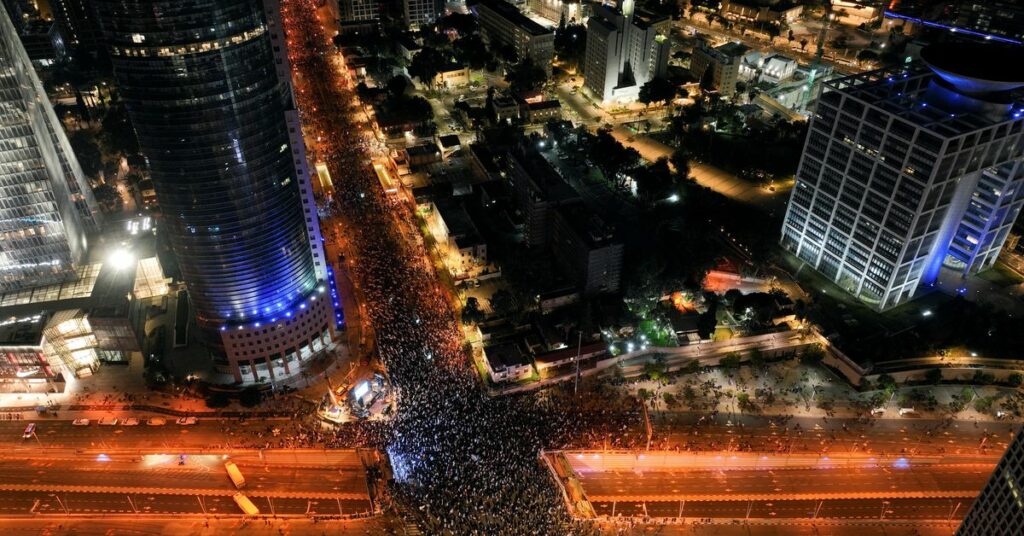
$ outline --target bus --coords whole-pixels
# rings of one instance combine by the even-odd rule
[[[245,480],[236,464],[231,461],[227,461],[224,465],[230,478],[237,489],[241,489],[245,487]]]
[[[233,495],[233,500],[246,515],[259,515],[260,511],[252,502],[248,497],[241,493],[237,493]]]

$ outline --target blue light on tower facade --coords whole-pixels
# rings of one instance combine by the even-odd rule
[[[95,0],[97,16],[107,41],[121,98],[130,113],[143,153],[147,156],[166,231],[218,370],[233,372],[237,382],[268,381],[298,372],[304,360],[330,346],[333,332],[328,303],[316,296],[325,291],[322,248],[316,252],[317,217],[306,212],[311,198],[300,135],[292,136],[288,128],[296,129],[286,70],[277,72],[279,53],[270,28],[279,28],[279,21],[269,20],[262,0],[159,0],[153,1]]]
[[[284,116],[287,99],[277,75],[261,2],[257,0],[201,0],[189,2],[96,2],[102,25],[107,36],[121,96],[132,116],[142,151],[146,154],[168,234],[201,324],[251,321],[290,308],[306,298],[318,285],[304,220],[297,178]]]
[[[925,49],[921,56],[926,62],[859,74],[826,83],[810,128],[783,227],[781,244],[844,289],[876,309],[886,310],[913,298],[921,287],[933,286],[944,268],[965,275],[992,267],[1024,203],[1023,121],[1018,113],[1022,105],[1011,90],[1022,84],[996,68],[994,73],[970,58],[995,51],[990,49],[955,52],[947,49]],[[957,50],[970,47],[957,43]]]
[[[953,33],[958,33],[975,37],[979,37],[986,40],[995,42],[1018,45],[1024,44],[1022,41],[997,35],[989,34],[955,26],[904,15],[890,11],[885,11],[884,16],[888,18],[903,20],[928,27],[947,30]]]

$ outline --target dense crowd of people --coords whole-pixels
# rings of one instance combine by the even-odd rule
[[[542,447],[556,447],[585,436],[582,431],[616,424],[614,419],[574,410],[549,397],[526,396],[494,399],[487,397],[470,367],[452,304],[441,287],[420,241],[408,239],[417,233],[412,208],[382,191],[369,167],[368,143],[361,141],[346,103],[352,102],[349,83],[336,62],[340,60],[316,18],[313,1],[289,0],[283,5],[299,105],[315,159],[326,164],[335,185],[323,226],[343,229],[345,257],[353,261],[349,272],[367,309],[380,359],[386,366],[398,399],[398,413],[388,422],[364,422],[339,430],[334,445],[370,444],[388,452],[396,482],[393,495],[429,534],[566,534],[570,522],[555,486],[538,461],[538,454]]]

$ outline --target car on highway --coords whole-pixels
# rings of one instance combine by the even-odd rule
[[[77,426],[88,426],[90,423],[90,419],[80,418],[78,419],[73,420],[72,425]]]
[[[166,424],[166,419],[160,418],[151,418],[146,421],[147,426],[162,426]]]
[[[127,418],[123,420],[122,419],[121,425],[124,426],[135,426],[139,425],[139,420],[136,418]]]
[[[23,439],[27,439],[32,437],[35,433],[36,427],[35,423],[29,423],[26,427],[23,433]]]
[[[197,419],[194,417],[188,416],[190,417],[182,417],[176,420],[176,424],[186,426],[189,425],[193,425],[197,424]]]
[[[118,418],[106,417],[99,419],[98,425],[105,426],[115,426],[118,422]]]

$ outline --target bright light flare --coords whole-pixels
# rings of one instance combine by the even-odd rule
[[[118,247],[109,253],[106,260],[111,267],[118,271],[126,270],[133,267],[136,259],[134,255],[127,249],[123,247]]]

